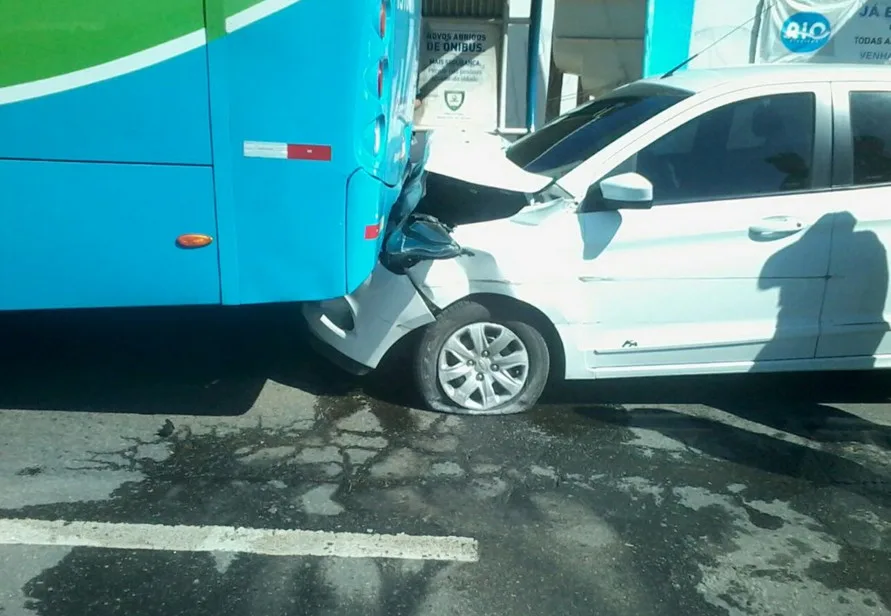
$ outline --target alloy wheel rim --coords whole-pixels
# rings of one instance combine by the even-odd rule
[[[459,407],[476,411],[488,411],[510,402],[521,393],[529,377],[529,357],[527,348],[517,334],[504,325],[488,322],[478,322],[463,326],[450,335],[442,346],[437,362],[437,374],[439,383],[446,396]]]

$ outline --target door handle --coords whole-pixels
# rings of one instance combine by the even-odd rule
[[[774,236],[781,235],[785,236],[797,233],[803,230],[805,226],[803,222],[797,218],[786,216],[774,216],[764,218],[749,227],[749,232],[754,235],[759,236]]]

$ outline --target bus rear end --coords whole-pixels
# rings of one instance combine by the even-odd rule
[[[15,25],[0,34],[0,210],[0,310],[257,303],[331,298],[352,291],[372,270],[378,256],[381,224],[399,193],[406,165],[418,66],[419,0],[108,0],[74,4],[68,0],[0,3],[0,22]]]
[[[314,300],[341,296],[354,290],[371,272],[377,260],[385,220],[399,194],[408,162],[417,76],[420,23],[420,0],[278,0],[263,14],[255,9],[273,1],[267,0],[225,18],[225,35],[208,44],[222,301],[227,304]]]

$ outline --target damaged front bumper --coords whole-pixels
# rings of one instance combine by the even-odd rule
[[[304,304],[303,313],[318,350],[336,364],[352,373],[361,374],[376,368],[387,351],[409,332],[434,321],[434,316],[408,276],[403,275],[408,268],[426,258],[447,258],[460,254],[461,250],[449,235],[449,229],[431,217],[413,214],[425,193],[426,185],[425,164],[430,152],[426,132],[413,136],[410,160],[402,190],[388,217],[380,260],[369,278],[354,292],[341,298]]]
[[[453,225],[511,217],[531,203],[530,195],[521,191],[487,187],[438,174],[432,174],[438,193],[421,203],[426,194],[428,173],[425,167],[431,147],[423,132],[413,140],[411,157],[401,192],[388,217],[379,262],[369,278],[354,292],[341,298],[304,304],[303,312],[311,332],[320,344],[319,350],[348,371],[360,374],[376,368],[389,349],[407,334],[434,321],[433,311],[415,281],[405,273],[421,262],[453,259],[462,255],[474,255],[452,238]]]
[[[408,276],[395,274],[379,263],[369,278],[352,294],[336,299],[305,304],[302,310],[310,331],[328,349],[319,349],[335,363],[352,373],[361,374],[376,368],[387,351],[406,334],[435,320],[434,316]]]
[[[503,158],[494,155],[482,158],[476,167],[467,168],[466,160],[472,154],[481,155],[473,141],[455,144],[453,137],[432,147],[426,132],[415,136],[419,141],[412,148],[413,155],[401,193],[388,219],[381,255],[382,264],[393,273],[402,273],[422,261],[442,260],[474,254],[451,237],[454,226],[510,218],[531,205],[567,196],[557,188],[549,189],[552,183],[546,178],[527,173],[514,166],[514,172],[504,171],[505,164],[493,164]],[[476,183],[479,168],[487,160],[494,174],[487,184]],[[432,149],[439,153],[433,172],[427,167]],[[491,140],[483,150],[492,150]],[[432,186],[434,193],[427,195],[428,186]],[[460,150],[459,146],[467,146],[468,151]],[[456,163],[450,167],[446,160]],[[499,184],[513,185],[508,188]]]

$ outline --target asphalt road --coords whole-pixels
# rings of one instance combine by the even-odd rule
[[[349,378],[307,350],[293,307],[275,307],[245,311],[191,310],[15,315],[0,320],[0,614],[49,616],[446,615],[590,614],[595,615],[891,615],[891,375],[863,374],[618,381],[559,388],[537,411],[524,416],[468,419],[410,410],[412,392],[397,359],[386,378]],[[271,529],[326,531],[324,549],[340,550],[337,556],[314,556],[303,534],[274,534]],[[49,520],[71,522],[63,531],[44,528]],[[235,531],[258,537],[233,547]]]

